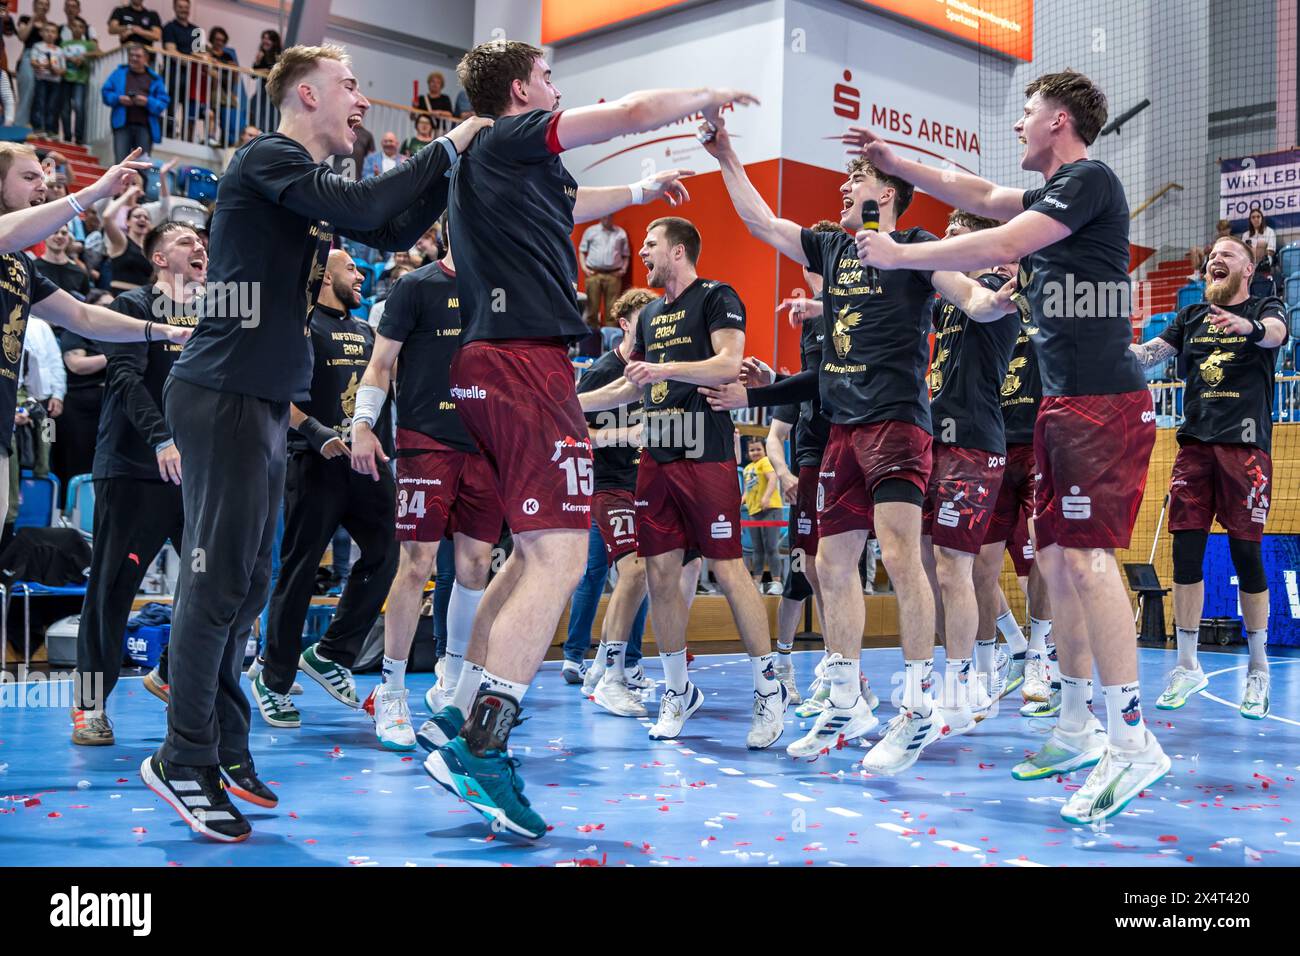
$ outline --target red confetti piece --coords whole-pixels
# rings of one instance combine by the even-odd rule
[[[1166,834],[1158,836],[1158,842],[1174,843],[1178,842],[1178,837],[1175,835],[1169,834]]]
[[[24,807],[29,807],[36,806],[41,804],[41,800],[36,797],[30,797],[23,800]]]
[[[299,817],[297,813],[292,811],[290,812],[289,812],[288,816],[293,819],[299,819]]]
[[[134,827],[131,832],[138,834],[142,834],[147,833],[147,829],[143,827]]]
[[[61,818],[62,814],[56,811],[53,811],[46,815],[50,818]]]
[[[980,770],[991,769],[996,768],[996,764],[991,763],[987,764],[980,762],[978,765]]]
[[[317,843],[317,839],[309,838],[304,841],[305,844],[310,845],[314,845]]]
[[[604,823],[600,823],[598,824],[586,824],[580,825],[576,828],[579,832],[586,833],[602,830],[606,827]]]
[[[1253,774],[1254,778],[1259,779],[1263,788],[1267,789],[1275,782],[1270,778],[1262,775],[1257,772]]]
[[[927,832],[927,835],[937,835],[937,830],[935,827],[931,827]]]
[[[661,804],[658,808],[659,811],[664,812],[668,812],[670,808],[665,804]]]
[[[116,782],[119,783],[125,783],[129,782],[127,778],[117,778]]]
[[[402,763],[403,762],[409,762],[413,760],[414,758],[410,756],[405,756],[401,758]]]

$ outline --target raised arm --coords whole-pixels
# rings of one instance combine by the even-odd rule
[[[717,121],[712,139],[704,144],[704,149],[718,160],[727,190],[736,211],[751,235],[776,249],[784,255],[802,265],[808,265],[801,241],[801,226],[795,222],[777,217],[748,178],[743,166],[731,145],[728,133],[723,122]]]
[[[863,264],[883,269],[922,269],[967,272],[986,267],[991,262],[1001,263],[1015,261],[1069,236],[1072,230],[1063,223],[1037,211],[1027,210],[1000,226],[933,242],[898,244],[886,233],[862,230],[855,236],[859,257]]]
[[[849,152],[865,156],[876,168],[887,174],[899,177],[912,184],[915,188],[957,208],[1000,221],[1009,220],[1022,211],[1023,190],[999,186],[978,176],[952,168],[937,168],[899,157],[881,137],[866,128],[851,127],[842,140],[850,147]]]
[[[132,186],[110,202],[106,207],[101,218],[105,240],[105,251],[109,258],[114,258],[123,254],[128,247],[128,239],[117,224],[117,213],[126,205],[134,205],[135,199],[142,193],[138,186]]]
[[[1005,315],[1017,311],[1017,307],[1011,298],[1016,288],[1016,279],[1009,279],[996,293],[960,272],[933,272],[932,284],[942,297],[955,305],[974,321],[983,323],[995,321]]]
[[[618,136],[646,132],[698,113],[714,113],[725,104],[743,105],[758,104],[758,99],[738,89],[666,89],[638,91],[612,101],[564,110],[559,117],[556,132],[562,148],[566,150],[608,141]]]
[[[632,205],[644,205],[661,198],[666,199],[670,206],[678,206],[690,200],[689,192],[679,180],[696,174],[691,170],[672,169],[649,177],[631,185],[604,187],[578,187],[574,210],[575,223],[593,221]]]
[[[63,290],[59,290],[33,304],[32,312],[53,325],[69,329],[90,340],[104,342],[134,342],[164,339],[180,345],[189,339],[192,329],[185,327],[173,326],[163,323],[134,319],[104,307],[81,302]]]

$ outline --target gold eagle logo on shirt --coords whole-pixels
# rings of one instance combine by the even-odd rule
[[[943,366],[946,362],[950,354],[951,349],[945,347],[938,350],[930,369],[929,380],[929,384],[932,391],[937,392],[942,389],[944,378]]]
[[[1232,353],[1217,348],[1199,367],[1202,379],[1210,386],[1216,386],[1222,383],[1225,377],[1225,373],[1222,365],[1232,359]]]
[[[345,416],[350,419],[354,414],[357,395],[359,390],[359,381],[356,372],[352,373],[349,383],[340,396],[340,402],[342,410]]]
[[[650,398],[652,403],[657,404],[662,403],[667,396],[668,392],[668,382],[665,380],[653,384],[650,391]]]
[[[1005,397],[1013,395],[1020,389],[1022,382],[1020,376],[1016,373],[1025,367],[1028,361],[1026,357],[1020,356],[1012,359],[1000,390],[1000,394]]]
[[[839,310],[834,321],[832,336],[832,341],[838,356],[842,359],[847,358],[851,345],[849,332],[859,324],[862,318],[860,312],[849,312],[850,306],[846,305]]]
[[[3,349],[5,357],[9,363],[18,363],[22,354],[22,342],[27,320],[23,318],[23,310],[21,306],[15,306],[12,310],[6,323],[3,327]]]

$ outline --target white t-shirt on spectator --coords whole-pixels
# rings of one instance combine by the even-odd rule
[[[1275,253],[1277,248],[1276,243],[1276,236],[1274,230],[1270,227],[1264,227],[1261,233],[1253,236],[1249,231],[1245,232],[1241,237],[1243,242],[1253,249],[1256,242],[1265,242],[1269,253]]]

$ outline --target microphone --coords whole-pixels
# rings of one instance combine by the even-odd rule
[[[862,203],[862,228],[868,231],[879,232],[879,207],[877,201],[868,199]],[[868,281],[873,288],[879,284],[878,270],[873,266],[868,266]]]

